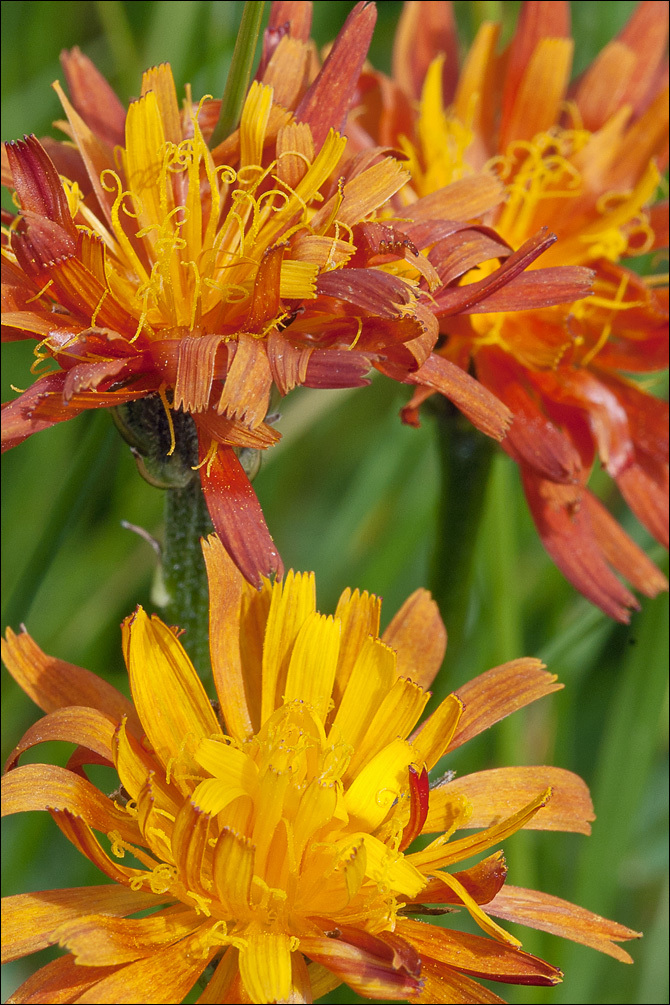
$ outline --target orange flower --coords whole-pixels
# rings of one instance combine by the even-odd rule
[[[357,4],[319,72],[314,71],[306,5],[276,4],[265,40],[261,75],[249,89],[238,130],[211,150],[208,144],[221,104],[204,98],[197,107],[188,99],[180,110],[170,68],[165,64],[144,73],[140,98],[125,109],[89,61],[76,50],[63,57],[73,103],[55,84],[67,117],[68,144],[31,139],[7,145],[8,170],[20,207],[3,250],[3,300],[5,337],[38,339],[35,367],[48,367],[31,387],[3,409],[3,448],[87,408],[126,406],[150,396],[162,402],[166,429],[173,431],[173,410],[185,413],[195,422],[199,452],[186,465],[198,466],[213,525],[246,578],[255,583],[283,567],[237,453],[243,448],[266,449],[280,437],[266,418],[273,385],[283,396],[298,384],[316,387],[359,386],[372,365],[398,381],[426,382],[449,397],[488,435],[503,437],[509,410],[460,368],[432,353],[439,327],[428,305],[441,280],[427,253],[438,237],[445,255],[458,246],[472,214],[490,210],[499,199],[500,186],[490,177],[475,178],[416,204],[403,221],[379,217],[390,198],[410,180],[405,166],[379,148],[354,157],[340,129],[351,103],[374,24],[374,5]],[[553,239],[543,234],[480,284],[478,307],[518,275]],[[547,303],[582,296],[590,287],[590,272],[567,269],[545,294]]]
[[[506,869],[500,850],[461,870],[458,864],[489,850],[521,827],[588,833],[593,808],[582,780],[554,767],[499,768],[456,779],[447,774],[430,787],[427,774],[445,754],[513,711],[560,687],[536,659],[521,659],[489,671],[451,695],[417,728],[447,641],[436,606],[425,590],[414,593],[379,637],[380,600],[346,589],[332,618],[316,612],[314,575],[292,574],[257,591],[245,582],[214,535],[203,545],[210,586],[210,643],[220,722],[175,632],[140,608],[123,624],[123,644],[133,702],[87,671],[43,654],[28,634],[7,633],[3,656],[15,679],[48,714],[29,729],[11,756],[3,783],[3,813],[48,809],[61,830],[114,884],[16,895],[4,901],[3,943],[10,960],[59,943],[68,953],[43,967],[18,990],[10,1001],[147,1002],[181,1000],[199,979],[206,984],[198,1002],[312,1001],[342,982],[365,996],[417,1002],[501,1001],[471,978],[551,986],[561,978],[558,969],[526,953],[493,917],[519,921],[590,945],[627,962],[631,958],[615,944],[637,934],[552,896],[505,885]],[[66,768],[42,764],[16,765],[22,752],[47,739],[78,744]],[[478,936],[414,919],[416,914],[453,912],[455,905],[467,911],[485,933]],[[86,763],[114,765],[121,786],[109,797],[87,779]],[[412,842],[419,834],[435,836],[418,850]]]
[[[504,197],[494,211],[479,218],[496,228],[498,247],[482,232],[462,236],[460,258],[454,247],[449,267],[438,266],[441,280],[461,276],[460,288],[441,289],[435,294],[436,314],[446,341],[439,353],[466,369],[473,365],[477,378],[511,408],[515,418],[502,446],[519,463],[530,509],[548,553],[577,588],[609,615],[623,621],[637,601],[614,574],[613,568],[649,597],[667,587],[667,581],[585,486],[597,456],[640,521],[667,547],[668,486],[667,406],[624,374],[649,374],[667,366],[667,287],[659,275],[643,279],[620,262],[667,245],[667,205],[652,204],[667,153],[667,4],[642,2],[626,27],[580,78],[569,84],[573,45],[569,35],[569,4],[524,3],[514,39],[504,53],[498,53],[499,24],[482,24],[459,75],[456,33],[450,4],[407,2],[394,44],[394,81],[366,71],[361,78],[366,110],[351,122],[350,135],[362,146],[374,141],[404,149],[413,180],[397,197],[408,205],[449,183],[481,171],[504,184]],[[595,271],[594,297],[549,308],[542,301],[543,277],[531,266],[519,282],[538,301],[516,314],[510,287],[502,290],[493,315],[487,305],[471,310],[471,317],[453,317],[453,310],[502,255],[519,246],[544,224],[559,238],[542,258],[543,265],[587,266]],[[404,412],[405,421],[417,423],[417,407],[431,392],[427,381]],[[474,267],[473,250],[480,262],[485,242],[491,259],[484,269]]]

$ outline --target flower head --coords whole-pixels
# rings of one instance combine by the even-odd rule
[[[3,248],[3,331],[8,339],[36,339],[35,383],[3,409],[3,449],[88,408],[124,406],[152,397],[164,411],[168,455],[175,449],[174,412],[183,412],[195,423],[198,445],[185,470],[198,469],[214,526],[245,576],[254,583],[283,568],[238,455],[240,450],[264,450],[280,438],[267,416],[273,387],[283,396],[296,386],[326,387],[360,386],[372,365],[395,380],[429,384],[453,400],[482,431],[501,439],[510,417],[506,406],[457,366],[432,352],[440,332],[431,306],[438,288],[455,286],[458,277],[440,276],[430,254],[441,264],[466,241],[472,215],[492,210],[500,198],[500,185],[489,176],[470,179],[416,204],[398,221],[386,206],[411,180],[406,167],[382,147],[356,154],[341,130],[352,101],[375,20],[374,5],[360,2],[351,14],[321,69],[315,68],[306,5],[274,4],[258,77],[248,90],[238,130],[215,146],[210,141],[221,103],[207,98],[194,105],[189,94],[180,108],[170,66],[163,64],[144,73],[140,97],[126,110],[88,59],[75,49],[62,58],[72,100],[55,84],[65,112],[68,144],[30,138],[6,145],[7,170],[19,206]],[[495,299],[553,239],[545,234],[485,278],[467,297],[453,289],[450,314],[496,308]],[[549,303],[585,295],[590,285],[590,272],[569,269],[546,295]],[[472,252],[478,265],[491,256],[480,246]]]
[[[360,86],[367,96],[365,112],[352,121],[351,134],[360,143],[379,142],[404,149],[413,180],[398,196],[410,206],[451,182],[483,172],[503,184],[503,196],[493,211],[479,218],[495,228],[496,235],[471,231],[450,268],[461,276],[461,287],[436,292],[436,312],[445,341],[440,355],[475,373],[512,411],[515,417],[502,446],[520,465],[527,500],[545,547],[560,569],[586,596],[611,616],[624,621],[637,602],[613,572],[618,570],[637,589],[650,596],[667,587],[666,579],[621,529],[586,486],[596,458],[615,481],[637,518],[667,547],[668,462],[666,405],[626,374],[648,375],[667,366],[667,289],[662,276],[641,277],[621,262],[667,245],[667,204],[653,204],[660,174],[667,161],[667,6],[643,1],[628,24],[578,80],[570,83],[572,52],[568,3],[524,3],[512,43],[502,54],[498,51],[499,24],[483,23],[459,73],[456,30],[448,3],[406,3],[394,49],[394,80],[364,72]],[[483,281],[498,259],[521,247],[543,225],[558,237],[542,257],[544,276],[531,264],[515,289],[526,289],[528,308],[519,312],[512,286],[501,289],[495,315],[485,306],[453,318],[450,304]],[[543,296],[554,265],[594,269],[594,296],[550,306]],[[432,391],[428,380],[404,412],[406,421],[417,423],[417,407]],[[491,261],[473,268],[473,251],[482,261],[484,245]]]
[[[458,864],[488,851],[521,827],[588,833],[593,808],[582,780],[556,767],[503,768],[429,784],[428,773],[444,755],[506,715],[559,687],[537,660],[521,660],[493,669],[448,697],[418,726],[446,645],[446,634],[430,594],[418,590],[379,636],[380,599],[345,590],[333,618],[316,612],[313,575],[292,574],[257,592],[244,581],[215,536],[203,544],[210,584],[210,646],[218,701],[215,712],[174,630],[139,609],[123,624],[123,644],[133,702],[85,670],[46,656],[27,633],[8,633],[3,653],[8,669],[48,714],[25,735],[10,758],[3,788],[3,813],[47,808],[63,832],[114,884],[20,895],[4,901],[7,958],[19,957],[56,943],[68,953],[36,973],[11,1000],[26,1001],[38,988],[42,999],[75,987],[78,1001],[180,1001],[200,978],[207,983],[200,1002],[312,1001],[341,982],[366,996],[426,1002],[498,999],[472,979],[550,985],[561,978],[556,968],[524,952],[493,917],[517,920],[573,938],[629,961],[616,943],[636,934],[554,897],[505,885],[506,867],[499,849],[465,869]],[[78,745],[66,768],[17,762],[23,751],[44,740],[67,740]],[[477,936],[415,919],[420,913],[446,913],[459,907],[468,911],[484,932]],[[89,762],[114,765],[121,785],[110,797],[92,785],[83,768]],[[419,849],[412,843],[418,835],[434,835]]]

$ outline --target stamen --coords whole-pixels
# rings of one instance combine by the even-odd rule
[[[174,452],[176,445],[176,439],[173,420],[171,413],[171,409],[166,394],[166,384],[162,383],[158,390],[159,396],[164,408],[165,413],[167,420],[170,433],[170,447],[167,452],[167,456],[171,456]]]

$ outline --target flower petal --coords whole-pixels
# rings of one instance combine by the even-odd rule
[[[629,954],[613,943],[641,937],[641,933],[635,932],[617,923],[603,918],[585,909],[561,899],[539,891],[506,885],[487,906],[487,911],[499,917],[576,941],[605,953],[623,962],[633,963]]]
[[[198,926],[198,917],[195,911],[180,904],[154,913],[142,919],[131,919],[95,914],[84,915],[54,927],[53,937],[59,944],[73,953],[78,963],[83,966],[112,966],[152,955],[167,945],[172,945],[193,931]]]
[[[541,661],[530,657],[509,662],[485,672],[459,688],[457,693],[463,704],[463,711],[449,749],[453,750],[513,712],[544,696],[562,688],[555,675],[546,672]]]
[[[22,631],[18,636],[8,627],[5,640],[2,640],[2,659],[19,686],[47,713],[66,706],[86,705],[99,710],[117,722],[126,717],[138,736],[143,732],[135,709],[131,702],[111,685],[89,671],[45,654],[26,631]]]
[[[80,745],[96,753],[111,764],[113,760],[113,736],[117,723],[110,717],[92,708],[83,706],[58,709],[48,714],[28,729],[5,763],[5,772],[14,768],[21,754],[35,745],[47,741],[63,741]]]
[[[114,885],[83,887],[22,894],[2,898],[2,963],[36,952],[54,943],[51,933],[60,925],[95,910],[98,914],[122,917],[158,906],[167,898],[113,884]]]
[[[248,706],[240,648],[240,620],[244,578],[230,558],[216,535],[211,535],[201,543],[207,569],[210,603],[209,633],[212,670],[222,714],[228,733],[240,741],[252,735],[253,729]]]
[[[275,573],[280,576],[283,572],[283,564],[268,530],[258,499],[240,462],[231,448],[221,445],[213,457],[206,461],[201,447],[201,478],[204,495],[214,527],[225,547],[246,579],[258,588],[262,586],[262,576],[269,578]]]
[[[198,766],[193,756],[201,740],[220,733],[220,728],[204,689],[183,647],[174,633],[154,615],[150,618],[139,606],[135,613],[123,621],[123,646],[134,702],[150,743],[164,766],[174,772],[176,784],[187,794],[191,791],[191,782],[182,779],[180,775],[198,773]]]
[[[396,652],[397,661],[396,670],[398,676],[408,677],[425,690],[430,687],[442,663],[447,645],[447,633],[436,603],[427,590],[421,589],[414,592],[403,604],[383,633],[382,640]]]
[[[399,920],[396,930],[402,937],[415,946],[422,958],[428,958],[447,965],[474,976],[508,983],[547,986],[553,986],[560,980],[561,974],[556,968],[532,955],[502,943],[476,935],[452,931],[443,927],[407,919]]]
[[[590,822],[595,818],[587,786],[578,776],[564,769],[551,767],[504,767],[460,777],[431,789],[429,810],[423,830],[424,834],[443,830],[442,821],[445,805],[456,794],[465,795],[472,805],[472,814],[466,823],[467,828],[486,828],[522,808],[537,793],[551,786],[553,798],[526,824],[529,829],[570,831],[589,835],[591,831]]]

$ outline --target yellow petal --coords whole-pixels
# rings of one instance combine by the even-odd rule
[[[450,694],[440,705],[419,729],[411,741],[416,753],[416,759],[419,764],[424,763],[430,771],[447,749],[454,734],[463,709],[463,703],[456,694]]]
[[[155,615],[150,619],[141,607],[123,623],[124,650],[134,701],[150,743],[165,767],[176,766],[175,781],[184,793],[190,793],[192,783],[184,777],[199,772],[193,755],[201,740],[212,735],[219,735],[221,731],[205,691],[185,651],[173,632]]]
[[[308,615],[316,610],[315,582],[313,574],[303,573],[296,574],[290,569],[283,584],[279,582],[274,583],[267,623],[263,653],[261,724],[266,721],[281,701],[292,651],[298,633]]]
[[[336,713],[329,736],[338,735],[353,748],[355,757],[364,738],[367,728],[380,703],[393,685],[396,661],[394,653],[378,639],[369,637],[361,641],[361,645]]]
[[[307,617],[296,639],[288,670],[285,693],[285,700],[300,699],[312,707],[323,723],[328,712],[336,670],[340,643],[341,624],[331,616],[320,615],[315,612]]]
[[[260,1004],[287,1000],[291,989],[292,966],[291,961],[291,938],[283,933],[258,932],[246,935],[246,946],[240,951],[239,966],[244,987],[251,1000]]]
[[[344,799],[347,811],[353,819],[352,826],[372,831],[381,824],[393,804],[408,783],[407,768],[416,758],[413,746],[401,739],[396,739],[373,757],[359,773],[345,793]]]

